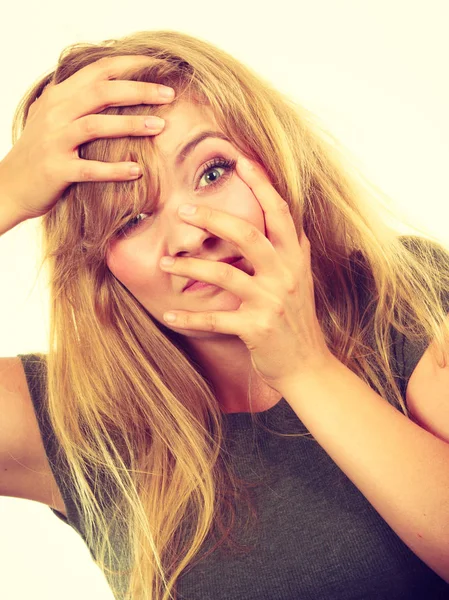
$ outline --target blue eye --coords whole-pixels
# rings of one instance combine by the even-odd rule
[[[224,179],[226,180],[230,171],[233,171],[236,165],[236,160],[230,160],[218,157],[206,164],[204,169],[198,179],[197,183],[199,183],[203,177],[207,172],[216,170],[219,168],[223,168],[228,174]],[[145,218],[139,218],[143,215],[147,215],[151,216],[152,213],[141,213],[130,220],[117,232],[116,237],[124,237],[128,232],[133,230],[138,227],[141,222],[145,220]],[[218,182],[212,181],[210,185],[203,186],[199,189],[201,194],[203,190],[221,184],[223,176],[218,178]]]
[[[211,161],[205,165],[205,169],[202,172],[199,178],[197,183],[199,183],[204,175],[209,171],[212,171],[218,168],[224,168],[226,172],[233,171],[236,165],[236,160],[230,160],[222,158],[216,158]],[[214,181],[208,186],[204,186],[198,189],[202,189],[205,187],[210,187],[218,184]],[[220,177],[219,179],[220,183],[223,178],[224,177]]]

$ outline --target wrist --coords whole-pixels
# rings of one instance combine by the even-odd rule
[[[21,207],[14,195],[8,181],[6,169],[4,161],[0,161],[0,236],[22,222],[30,218]]]

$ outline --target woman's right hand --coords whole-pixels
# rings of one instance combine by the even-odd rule
[[[73,182],[98,181],[121,181],[137,179],[130,174],[130,167],[137,164],[124,162],[114,163],[80,159],[77,147],[88,141],[99,138],[156,135],[162,131],[165,125],[164,119],[159,125],[146,127],[145,121],[156,117],[94,114],[110,106],[125,106],[141,104],[159,104],[171,102],[175,98],[164,98],[159,91],[166,88],[157,84],[125,80],[110,80],[124,70],[148,62],[148,57],[141,55],[104,57],[83,68],[59,84],[48,84],[41,96],[31,105],[23,133],[11,150],[0,163],[0,197],[6,196],[24,220],[44,215],[57,203],[66,188]]]

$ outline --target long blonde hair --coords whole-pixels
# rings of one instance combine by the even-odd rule
[[[225,433],[213,386],[187,351],[182,337],[160,324],[112,274],[106,264],[107,247],[117,230],[144,209],[150,195],[157,197],[160,191],[160,169],[152,137],[97,139],[79,147],[80,158],[108,161],[134,160],[144,167],[143,178],[129,182],[88,182],[72,184],[52,210],[42,217],[43,263],[47,263],[50,283],[50,341],[47,362],[47,393],[45,398],[48,414],[75,489],[74,500],[83,518],[84,536],[97,565],[103,570],[116,597],[150,600],[176,598],[176,581],[184,570],[191,567],[214,524],[224,533],[219,543],[232,536],[233,503],[240,494],[251,504],[250,495],[238,480],[221,451]],[[119,78],[158,83],[174,87],[177,95],[172,104],[107,107],[101,114],[162,115],[183,97],[211,106],[218,124],[240,151],[263,165],[278,193],[288,202],[298,235],[304,229],[310,241],[317,315],[330,350],[339,360],[408,415],[391,362],[391,326],[412,341],[434,340],[433,351],[439,350],[446,365],[445,345],[449,336],[440,290],[449,290],[449,263],[447,250],[430,235],[402,237],[381,216],[382,211],[395,217],[384,194],[362,176],[351,158],[308,110],[279,93],[270,83],[224,51],[207,42],[176,31],[145,31],[97,44],[79,43],[62,51],[56,68],[30,87],[14,113],[13,144],[26,124],[29,108],[50,81],[60,83],[85,66],[103,57],[131,54],[151,56],[148,66],[131,69]],[[363,281],[366,306],[358,301],[357,286]]]

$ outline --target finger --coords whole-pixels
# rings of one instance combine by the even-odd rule
[[[69,125],[65,134],[67,146],[73,147],[77,147],[81,144],[94,139],[103,138],[112,138],[130,136],[146,136],[159,134],[165,126],[165,121],[155,117],[127,115],[126,116],[93,114],[78,119]]]
[[[237,163],[237,169],[239,175],[252,191],[259,203],[264,213],[265,225],[267,236],[273,246],[288,253],[294,247],[298,247],[298,237],[295,225],[292,219],[288,203],[280,196],[273,186],[265,170],[258,163],[239,156]]]
[[[61,109],[66,120],[73,120],[92,113],[98,113],[110,107],[128,106],[144,104],[161,104],[171,102],[172,99],[165,98],[161,95],[159,85],[145,82],[122,80],[118,81],[102,81],[92,85],[90,88],[81,88],[76,91],[76,97],[71,96],[66,98]]]
[[[242,256],[251,262],[256,272],[261,273],[280,268],[279,259],[271,243],[258,228],[245,220],[225,212],[213,209],[209,207],[197,205],[195,214],[188,215],[178,212],[181,218],[217,235],[217,236],[230,242],[238,248]]]
[[[141,176],[141,169],[137,174],[132,171],[138,165],[134,163],[120,162],[108,162],[79,159],[74,159],[65,166],[65,177],[67,181],[74,182],[107,181],[118,181],[135,180]]]
[[[136,68],[150,63],[153,59],[144,55],[121,55],[113,57],[109,56],[101,58],[83,67],[62,82],[57,85],[58,89],[65,95],[70,95],[74,89],[91,86],[94,82],[104,80],[111,80],[121,76],[126,71],[132,68]]]
[[[206,260],[191,258],[179,258],[171,265],[167,266],[160,263],[161,269],[180,276],[189,277],[198,281],[213,284],[238,296],[243,300],[249,299],[254,293],[252,286],[253,282],[251,277],[247,273],[232,265],[223,262]],[[196,293],[194,291],[189,293]]]
[[[65,119],[72,120],[94,112],[100,112],[109,106],[126,106],[144,104],[165,104],[170,102],[174,99],[161,96],[161,89],[167,87],[155,83],[127,80],[122,77],[126,72],[149,63],[150,58],[142,55],[134,56],[104,57],[80,69],[49,91],[58,106],[63,103],[62,113]],[[116,78],[120,80],[112,81]]]
[[[237,311],[205,312],[177,311],[171,311],[168,313],[164,313],[163,317],[165,321],[175,328],[208,331],[239,336],[244,335],[244,327],[241,316]],[[166,317],[173,315],[176,319],[172,322]]]

